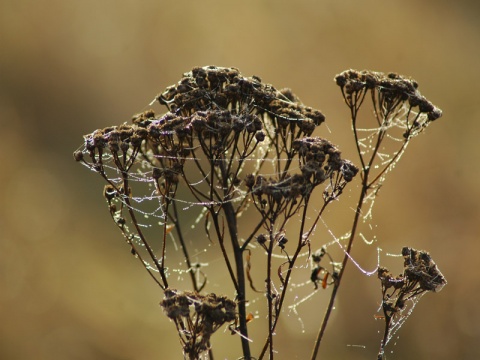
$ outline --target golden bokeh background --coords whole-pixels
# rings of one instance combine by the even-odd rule
[[[416,78],[422,93],[444,111],[444,116],[414,140],[383,188],[375,206],[376,242],[373,246],[357,246],[352,253],[361,266],[371,270],[376,265],[376,247],[382,248],[381,261],[392,261],[385,253],[397,253],[406,245],[428,250],[449,282],[440,294],[426,294],[387,349],[389,359],[480,359],[480,278],[477,266],[480,262],[480,146],[480,107],[476,90],[480,81],[480,6],[477,1],[311,1],[212,1],[52,0],[48,1],[4,0],[0,2],[0,141],[2,205],[0,209],[0,359],[182,359],[174,325],[167,320],[158,305],[163,295],[131,255],[111,220],[102,197],[103,181],[73,161],[72,152],[82,144],[82,135],[99,128],[129,121],[132,114],[145,110],[155,95],[196,65],[237,66],[246,76],[257,75],[278,88],[290,86],[305,104],[321,109],[327,115],[327,123],[314,134],[327,137],[341,148],[345,157],[356,160],[348,119],[348,111],[333,80],[334,75],[348,68],[393,71]],[[383,324],[373,319],[380,302],[379,280],[366,276],[350,264],[321,353],[323,359],[372,359],[376,356]],[[298,308],[298,315],[287,311],[277,333],[278,359],[307,359],[323,312],[328,290],[322,290]],[[235,359],[240,355],[239,340],[220,330],[213,341],[218,359]],[[328,214],[333,228],[349,218],[340,212]],[[257,351],[263,342],[263,335],[252,345]],[[213,283],[210,291],[221,291],[222,287]]]

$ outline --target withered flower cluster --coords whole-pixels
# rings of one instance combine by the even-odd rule
[[[90,156],[93,170],[103,171],[102,155],[109,150],[117,168],[122,171],[129,171],[139,152],[150,162],[153,168],[161,168],[153,174],[158,177],[163,177],[169,187],[176,184],[183,171],[183,166],[186,159],[197,159],[198,153],[204,154],[210,163],[216,167],[218,179],[227,190],[223,197],[228,194],[232,184],[238,184],[238,176],[245,159],[253,153],[259,144],[267,140],[267,146],[274,142],[277,156],[284,155],[293,157],[294,153],[292,146],[293,140],[311,135],[315,127],[321,124],[326,119],[322,113],[300,103],[298,98],[288,89],[278,91],[271,85],[262,83],[259,77],[243,77],[236,68],[222,68],[210,66],[195,68],[184,76],[177,84],[169,87],[157,97],[158,101],[166,106],[170,112],[158,117],[152,110],[134,116],[132,125],[125,124],[97,130],[85,137],[85,150]],[[84,160],[82,152],[78,150],[74,155],[77,161]],[[209,169],[200,169],[202,174],[207,174]]]
[[[357,173],[359,169],[348,160],[341,159],[341,153],[335,146],[326,140],[316,137],[306,137],[306,138],[295,140],[293,148],[298,152],[302,174],[315,186],[322,183],[327,179],[333,179],[337,174],[337,178],[342,177],[346,183],[350,182]]]
[[[327,140],[316,137],[306,137],[294,140],[291,152],[297,156],[301,173],[295,174],[283,173],[277,178],[267,178],[262,175],[247,175],[245,183],[251,194],[258,209],[265,214],[275,214],[281,212],[289,205],[298,205],[297,199],[300,198],[300,203],[308,199],[315,187],[330,179],[330,186],[324,193],[324,200],[332,199],[340,195],[343,189],[353,178],[358,172],[358,168],[349,161],[342,159],[340,151]]]
[[[185,74],[178,84],[169,87],[161,94],[157,98],[160,103],[165,104],[172,113],[184,115],[190,115],[199,111],[223,110],[227,109],[234,114],[249,113],[254,111],[260,114],[267,113],[271,115],[277,128],[282,129],[292,127],[307,135],[311,133],[315,127],[321,124],[325,119],[324,115],[319,111],[303,105],[295,95],[288,88],[278,91],[271,85],[262,83],[260,78],[255,76],[249,77],[242,76],[236,68],[223,68],[212,66],[202,68],[198,67]]]
[[[341,89],[347,105],[357,111],[362,104],[366,93],[370,90],[375,113],[380,126],[390,126],[392,122],[399,118],[399,115],[403,115],[404,124],[396,124],[405,130],[403,137],[408,138],[417,134],[423,130],[432,121],[436,120],[442,116],[442,111],[421,95],[418,89],[418,84],[415,80],[409,79],[395,73],[384,74],[384,73],[365,70],[361,71],[353,70],[347,70],[336,76],[335,80],[337,84]]]
[[[407,247],[403,247],[402,252],[404,260],[404,269],[403,273],[397,276],[392,275],[385,267],[378,268],[378,276],[381,282],[383,298],[382,305],[383,310],[387,318],[392,318],[405,307],[407,300],[413,299],[426,291],[439,292],[447,283],[445,278],[438,269],[428,252]]]
[[[381,343],[378,359],[383,359],[385,347],[391,336],[391,331],[397,331],[406,317],[403,313],[407,308],[407,302],[411,301],[412,303],[407,314],[412,310],[421,295],[429,291],[434,292],[439,292],[447,283],[446,279],[438,269],[435,263],[427,252],[422,250],[417,250],[407,247],[403,247],[402,252],[404,260],[404,270],[402,274],[395,276],[385,267],[379,267],[378,272],[378,277],[381,281],[382,293],[382,309],[384,314],[385,326],[384,336]]]
[[[184,353],[190,359],[198,359],[200,354],[209,349],[209,342],[212,334],[219,329],[222,325],[236,321],[236,302],[224,296],[218,296],[214,294],[203,295],[193,292],[181,292],[171,289],[167,289],[164,294],[164,300],[160,303],[166,314],[175,324],[183,347]]]

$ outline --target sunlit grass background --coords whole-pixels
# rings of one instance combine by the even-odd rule
[[[246,75],[257,75],[278,88],[290,86],[305,104],[321,109],[328,119],[315,134],[338,144],[345,157],[356,161],[346,107],[332,77],[347,68],[393,71],[416,78],[422,93],[445,112],[442,118],[412,142],[400,164],[389,177],[376,203],[375,214],[377,243],[373,246],[357,246],[352,252],[361,265],[370,270],[376,265],[376,246],[382,247],[381,260],[392,262],[384,253],[398,253],[405,244],[429,251],[450,284],[439,294],[427,294],[387,349],[392,359],[480,359],[480,282],[477,267],[480,257],[480,151],[479,147],[480,111],[477,89],[480,82],[480,5],[475,1],[241,1],[53,1],[4,0],[0,2],[0,180],[2,195],[0,214],[0,359],[182,359],[175,329],[158,306],[162,294],[131,255],[110,218],[102,196],[103,181],[74,162],[71,154],[82,142],[82,135],[101,127],[129,121],[132,114],[145,110],[155,95],[196,65],[236,66]],[[383,324],[373,319],[381,298],[378,280],[365,276],[350,264],[321,353],[325,359],[373,359],[378,349]],[[307,358],[323,312],[328,290],[323,290],[297,309],[305,325],[304,334],[297,315],[286,316],[277,331],[279,358]],[[228,333],[213,338],[220,359],[240,357],[239,341],[230,342]],[[348,218],[342,211],[329,214],[329,226],[338,227]],[[253,346],[258,348],[263,341],[261,336]],[[217,283],[208,290],[220,291]],[[255,321],[248,325],[255,334]]]

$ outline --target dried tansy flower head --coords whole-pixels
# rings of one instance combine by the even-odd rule
[[[407,247],[402,248],[402,254],[404,258],[404,277],[412,284],[416,283],[420,290],[438,292],[443,289],[447,282],[442,273],[438,269],[428,252]]]
[[[252,155],[258,148],[260,143],[266,142],[265,147],[273,144],[277,149],[277,154],[293,157],[292,143],[296,139],[311,135],[315,128],[325,121],[325,117],[321,112],[304,105],[298,99],[289,89],[277,90],[271,85],[263,83],[257,76],[243,77],[237,69],[210,66],[196,68],[184,75],[180,81],[157,96],[157,100],[170,111],[159,117],[152,109],[134,116],[132,125],[113,126],[98,130],[85,136],[85,151],[91,158],[90,167],[96,171],[104,171],[102,154],[107,151],[111,153],[116,166],[120,171],[129,171],[139,153],[155,167],[170,170],[170,174],[181,175],[186,158],[195,158],[198,152],[202,152],[215,163],[221,161],[230,170],[235,176],[225,180],[231,184],[237,179],[245,158]],[[89,164],[81,152],[76,151],[75,160]],[[167,183],[174,183],[178,181],[178,176],[171,176]],[[231,166],[225,163],[225,155],[230,155]],[[158,175],[165,176],[169,171],[164,171]]]
[[[278,178],[267,178],[262,175],[255,176],[251,174],[246,177],[245,183],[253,198],[255,205],[265,217],[275,216],[286,208],[294,211],[286,213],[287,217],[292,216],[299,207],[288,207],[292,204],[299,205],[308,198],[317,186],[329,180],[328,191],[324,191],[324,199],[333,199],[339,196],[346,185],[358,173],[358,168],[349,161],[341,158],[339,150],[327,140],[316,137],[306,137],[294,140],[291,150],[291,154],[297,157],[301,173],[293,174],[286,172],[278,174]]]
[[[404,270],[402,274],[395,276],[385,267],[379,267],[378,272],[378,278],[380,279],[382,288],[382,309],[384,314],[385,324],[385,331],[380,353],[379,358],[383,355],[384,348],[393,335],[401,326],[411,312],[422,295],[429,291],[438,292],[448,283],[445,278],[427,252],[407,247],[403,247],[402,252],[404,260]],[[405,311],[408,306],[409,310]]]
[[[433,121],[442,116],[442,111],[421,95],[418,89],[418,84],[415,80],[409,79],[394,73],[387,74],[365,70],[361,71],[353,70],[347,70],[336,76],[335,80],[337,84],[341,89],[345,100],[348,106],[357,111],[362,104],[366,94],[370,91],[376,117],[379,121],[379,125],[386,126],[395,126],[400,127],[404,130],[403,137],[408,138],[419,133]]]
[[[396,303],[395,299],[401,298],[402,302],[415,296],[417,296],[426,291],[439,292],[447,283],[443,275],[438,269],[428,252],[407,247],[403,247],[402,252],[404,260],[404,269],[403,273],[397,276],[393,276],[386,268],[382,267],[378,268],[378,276],[381,281],[382,287],[385,290],[390,289],[399,290],[398,296],[390,293],[386,300],[390,307]]]
[[[171,112],[185,116],[200,111],[207,111],[228,110],[233,114],[237,114],[257,112],[261,114],[266,112],[274,118],[275,124],[279,129],[290,127],[304,134],[310,134],[314,127],[320,125],[325,119],[324,115],[319,111],[303,105],[290,89],[277,90],[271,85],[263,83],[258,76],[245,77],[235,68],[224,68],[212,66],[195,68],[184,76],[177,84],[169,87],[161,94],[157,96],[158,101],[166,106]]]
[[[218,296],[215,294],[201,295],[194,292],[182,292],[172,289],[165,290],[165,298],[160,304],[164,310],[166,315],[175,323],[183,347],[184,353],[189,359],[197,359],[201,353],[208,350],[211,335],[226,323],[230,323],[236,321],[236,303],[224,296]]]

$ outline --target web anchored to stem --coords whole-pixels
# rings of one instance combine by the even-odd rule
[[[274,358],[276,329],[287,298],[287,290],[294,286],[293,274],[306,270],[305,279],[312,281],[312,290],[332,287],[331,299],[312,354],[315,359],[348,260],[359,221],[370,221],[373,201],[386,175],[400,158],[409,141],[440,116],[441,112],[419,94],[415,82],[393,74],[347,71],[336,78],[351,113],[353,130],[360,160],[360,168],[342,157],[337,147],[325,139],[312,136],[314,131],[326,119],[321,112],[304,105],[289,89],[278,90],[255,76],[244,78],[236,68],[196,67],[175,85],[169,87],[155,98],[169,110],[161,116],[150,110],[134,116],[133,123],[99,129],[86,136],[84,146],[74,153],[74,158],[105,179],[104,195],[112,218],[123,234],[132,254],[139,259],[154,281],[166,294],[161,304],[167,315],[176,325],[185,358],[198,359],[206,352],[213,359],[210,337],[226,322],[231,333],[239,335],[244,360],[253,358],[247,323],[254,318],[246,309],[252,294],[261,293],[265,296],[264,307],[259,313],[266,321],[268,330],[258,358]],[[351,230],[342,239],[345,256],[342,262],[336,260],[327,252],[328,239],[322,244],[312,238],[326,208],[341,196],[348,184],[361,172],[360,195]],[[203,239],[213,245],[207,252],[217,251],[223,260],[236,299],[231,300],[221,294],[201,294],[210,284],[205,262],[196,261]],[[375,126],[359,125],[358,112],[368,93],[371,94]],[[169,255],[172,245],[182,253],[183,262],[180,268]],[[399,146],[390,154],[384,144],[388,139]],[[188,231],[202,222],[204,233]],[[306,269],[300,258],[311,259],[311,270]],[[256,282],[260,276],[266,285],[261,289]],[[185,288],[184,276],[190,279],[190,288]],[[362,208],[366,203],[369,209],[364,215]],[[320,250],[312,251],[312,244]]]

